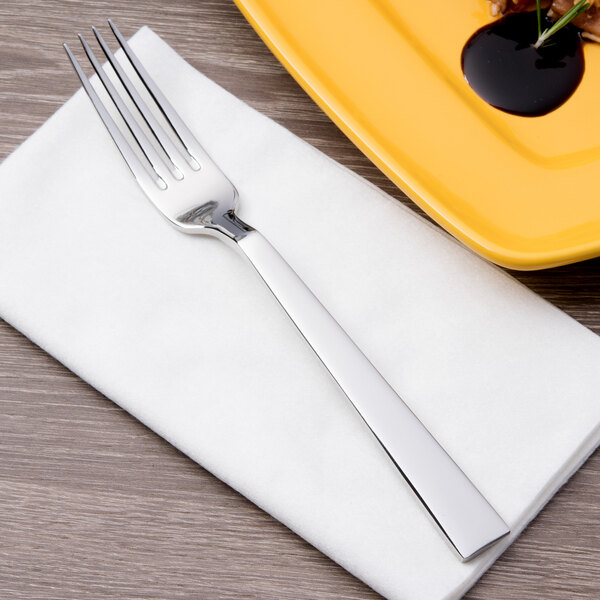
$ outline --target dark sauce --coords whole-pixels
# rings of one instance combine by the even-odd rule
[[[462,69],[468,83],[480,97],[494,107],[509,113],[525,116],[541,116],[558,108],[574,93],[582,78],[584,70],[584,59],[579,29],[569,25],[558,31],[539,50],[533,47],[537,39],[537,16],[535,12],[509,14],[499,20],[480,29],[467,42],[462,53]],[[545,15],[542,30],[552,23]]]

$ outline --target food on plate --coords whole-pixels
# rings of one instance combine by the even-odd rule
[[[466,81],[477,94],[490,105],[508,113],[521,116],[536,117],[544,115],[562,106],[576,90],[584,74],[584,56],[582,47],[581,30],[576,24],[588,26],[588,36],[593,25],[600,27],[599,0],[490,0],[491,15],[500,17],[474,33],[466,43],[461,56],[461,64]]]
[[[582,36],[593,41],[600,42],[600,0],[590,0],[591,7],[573,21],[573,24],[582,30]],[[510,12],[532,11],[536,9],[536,0],[488,0],[490,7],[490,14],[496,18]],[[545,0],[541,2],[541,9],[548,9],[548,17],[555,20],[568,12],[575,4],[574,0]]]

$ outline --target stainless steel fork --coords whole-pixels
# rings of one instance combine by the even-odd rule
[[[133,115],[83,37],[79,36],[85,52],[100,80],[137,144],[137,150],[125,137],[66,44],[65,49],[84,88],[130,169],[150,201],[177,229],[188,234],[209,234],[228,242],[246,256],[357,410],[421,502],[463,560],[469,560],[509,533],[507,525],[449,456],[279,254],[260,233],[239,219],[235,212],[238,200],[237,190],[207,154],[147,72],[115,25],[109,19],[109,25],[124,53],[123,64],[117,60],[98,31],[93,31],[104,54],[136,108]],[[134,85],[123,67],[128,59],[136,73]],[[156,106],[152,110],[139,93],[145,87]],[[144,120],[154,139],[148,139],[140,120]],[[162,112],[164,126],[158,122],[156,107]],[[171,135],[164,127],[172,128]]]

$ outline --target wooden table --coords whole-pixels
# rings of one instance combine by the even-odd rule
[[[319,552],[181,454],[52,359],[5,323],[0,322],[0,598],[19,600],[105,598],[254,598],[279,600],[324,599],[367,599],[379,596]],[[193,65],[246,102],[405,203],[415,208],[332,124],[272,56],[229,0],[185,0],[130,2],[65,0],[61,1],[3,0],[0,6],[0,159],[6,156],[52,114],[78,87],[60,44],[110,15],[128,37],[144,24],[149,25]],[[600,453],[596,453],[467,596],[469,600],[600,598]],[[600,334],[600,259],[581,264],[537,273],[513,273],[519,280]]]

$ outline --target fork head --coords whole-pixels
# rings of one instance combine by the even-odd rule
[[[153,80],[112,21],[108,20],[109,25],[122,50],[122,62],[114,55],[96,28],[92,30],[114,74],[111,79],[100,64],[86,40],[79,34],[79,39],[105,93],[105,103],[67,45],[63,45],[84,88],[120,152],[145,194],[160,212],[177,228],[185,233],[215,235],[236,242],[243,238],[252,229],[235,215],[238,198],[236,189],[205,151]],[[124,68],[128,63],[132,78]]]

